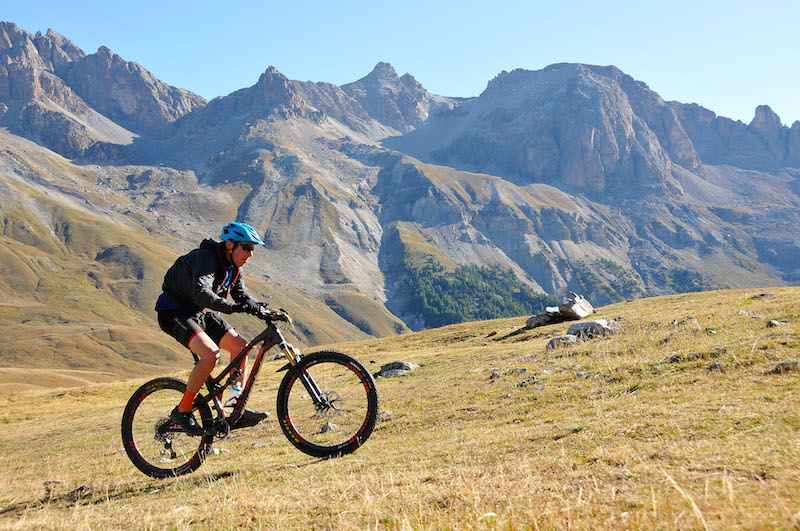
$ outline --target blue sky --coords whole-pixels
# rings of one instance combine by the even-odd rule
[[[103,44],[128,61],[136,61],[169,84],[188,89],[208,99],[253,85],[270,64],[292,79],[330,82],[339,85],[361,79],[380,61],[390,62],[400,75],[410,73],[430,92],[450,96],[478,96],[497,73],[518,68],[536,70],[561,61],[615,66],[648,85],[665,99],[696,103],[724,116],[750,123],[757,105],[768,104],[788,126],[800,118],[800,47],[796,36],[800,27],[800,1],[674,1],[666,2],[618,1],[473,1],[408,0],[401,2],[271,0],[218,2],[173,0],[129,2],[43,0],[32,2],[7,2],[0,17],[32,33],[53,28],[90,54]]]

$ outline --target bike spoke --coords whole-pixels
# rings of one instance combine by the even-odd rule
[[[193,437],[183,432],[181,428],[169,419],[169,414],[182,398],[184,383],[171,378],[164,378],[149,382],[137,391],[129,402],[123,417],[122,432],[125,449],[134,464],[143,472],[154,477],[166,477],[184,474],[195,469],[201,464],[212,438]],[[199,413],[195,412],[196,418],[200,419]]]
[[[303,361],[300,368],[283,383],[279,399],[279,411],[281,415],[282,427],[293,444],[303,451],[312,455],[334,455],[353,451],[371,432],[377,412],[377,392],[374,387],[374,382],[366,370],[351,358],[343,354],[326,352],[311,356]],[[320,397],[315,404],[312,396]]]
[[[344,443],[357,431],[363,422],[367,409],[367,397],[359,376],[346,366],[335,363],[320,363],[309,368],[308,372],[322,393],[324,402],[318,406],[314,404],[299,382],[294,386],[299,392],[290,394],[288,404],[289,412],[300,435],[314,444],[329,446]],[[338,408],[333,407],[330,397],[335,397]],[[335,416],[335,423],[330,420]]]

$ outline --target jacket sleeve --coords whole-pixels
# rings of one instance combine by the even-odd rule
[[[202,257],[197,261],[196,266],[193,271],[192,285],[194,302],[200,307],[222,312],[228,314],[233,313],[234,303],[218,296],[214,291],[214,283],[216,268],[216,258],[210,253],[205,253],[208,255]]]
[[[236,279],[231,287],[230,293],[234,301],[239,302],[245,302],[249,300],[253,302],[253,303],[257,303],[258,301],[250,295],[245,285],[242,275],[240,274]]]

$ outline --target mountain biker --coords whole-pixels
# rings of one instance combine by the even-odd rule
[[[203,430],[191,413],[194,400],[218,362],[221,349],[227,350],[233,360],[248,343],[218,314],[239,312],[258,314],[262,305],[249,294],[240,271],[252,255],[255,245],[265,245],[253,227],[245,223],[231,222],[222,229],[221,242],[211,239],[204,239],[198,248],[177,259],[167,272],[162,286],[163,292],[158,298],[155,309],[158,313],[158,321],[161,328],[196,355],[199,359],[190,374],[183,400],[171,411],[170,418],[191,435],[203,435]],[[235,427],[253,426],[269,415],[255,410],[245,409]],[[247,361],[245,357],[241,367],[241,373],[235,381],[226,408],[235,406],[242,387]],[[226,299],[229,292],[234,302]]]

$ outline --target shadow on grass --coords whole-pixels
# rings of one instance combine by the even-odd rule
[[[26,512],[33,510],[41,510],[49,507],[56,508],[67,508],[79,505],[95,505],[113,501],[129,499],[158,492],[179,483],[183,486],[197,487],[203,486],[236,476],[238,472],[230,470],[216,473],[199,475],[195,477],[167,478],[163,480],[155,480],[142,484],[133,484],[97,487],[91,484],[84,484],[66,492],[58,493],[59,487],[58,482],[48,482],[44,484],[45,494],[39,500],[27,500],[15,502],[5,507],[0,507],[0,515],[20,516]],[[324,461],[326,459],[309,459],[300,463],[294,464],[280,464],[264,469],[270,471],[279,472],[284,470],[302,468]]]
[[[134,484],[114,486],[103,486],[97,487],[91,484],[84,484],[63,493],[58,493],[58,484],[54,482],[45,482],[45,495],[37,500],[29,500],[16,502],[0,509],[0,515],[13,514],[18,515],[27,511],[43,509],[48,507],[61,508],[66,508],[78,505],[91,505],[100,504],[112,501],[128,499],[160,491],[175,484],[176,477],[163,480],[149,482],[145,484]],[[197,486],[225,479],[234,476],[233,472],[226,471],[219,473],[201,476],[187,480],[181,478],[181,483]]]

